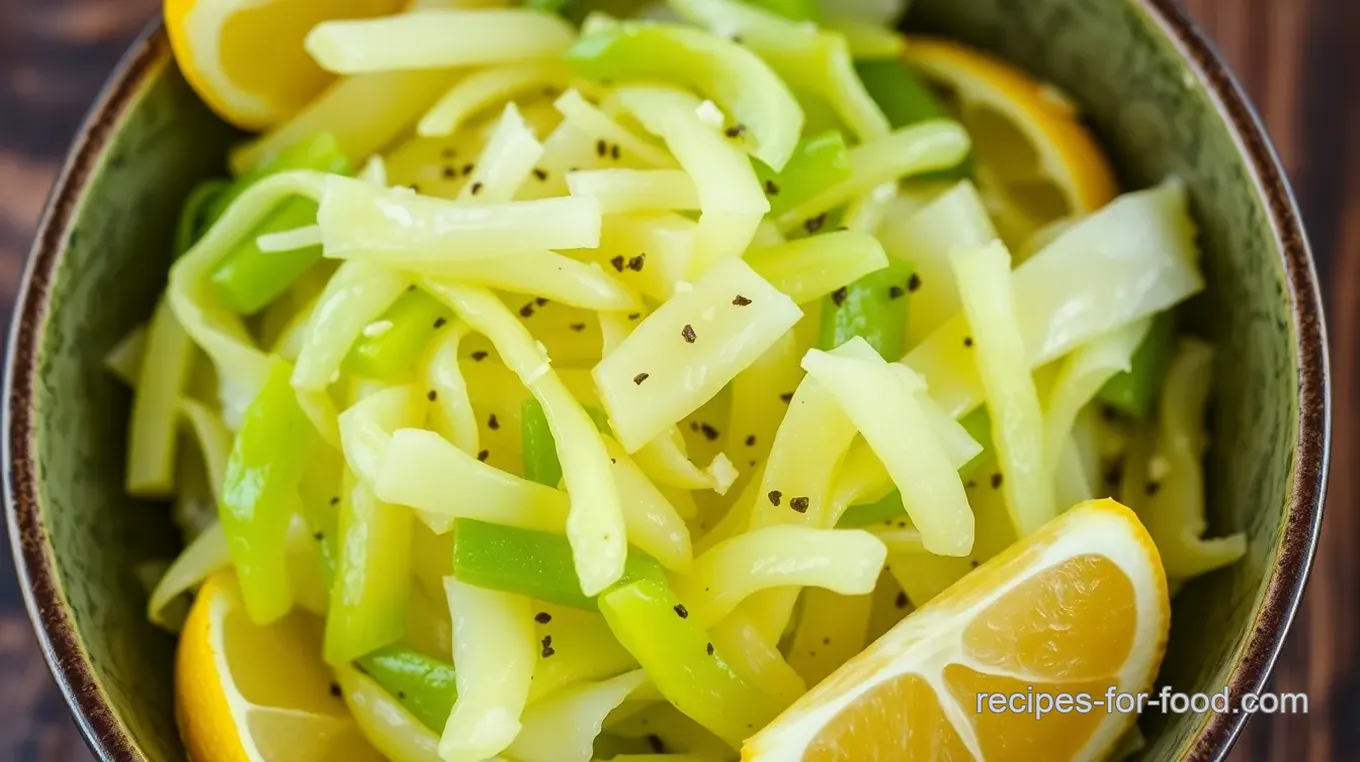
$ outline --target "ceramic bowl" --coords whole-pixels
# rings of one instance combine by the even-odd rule
[[[1217,343],[1216,402],[1208,475],[1211,534],[1245,529],[1251,540],[1243,562],[1192,582],[1175,600],[1170,649],[1159,679],[1184,691],[1216,691],[1227,685],[1235,696],[1262,689],[1300,599],[1318,531],[1327,461],[1329,408],[1324,328],[1313,264],[1290,188],[1260,124],[1228,70],[1172,0],[915,0],[911,26],[990,49],[1059,85],[1079,102],[1129,187],[1146,187],[1172,172],[1186,179],[1200,228],[1209,292],[1193,304],[1194,328]],[[100,367],[103,355],[131,327],[148,318],[166,278],[174,219],[187,192],[197,181],[222,172],[226,148],[241,137],[206,110],[175,69],[164,33],[157,25],[135,44],[97,102],[71,151],[38,234],[14,322],[8,365],[4,446],[9,519],[20,577],[46,657],[89,742],[104,760],[183,760],[172,710],[172,637],[146,622],[144,590],[132,571],[140,560],[173,556],[177,541],[165,505],[129,499],[120,487],[130,395]],[[1146,759],[1213,759],[1225,755],[1246,717],[1212,713],[1145,718]]]

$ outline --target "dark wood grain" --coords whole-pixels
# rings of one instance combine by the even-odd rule
[[[1360,301],[1360,114],[1360,3],[1353,0],[1185,0],[1187,7],[1208,29],[1256,102],[1296,187],[1310,231],[1328,304],[1334,377],[1335,413],[1333,471],[1321,545],[1308,595],[1272,681],[1275,690],[1308,692],[1311,712],[1305,715],[1254,718],[1231,756],[1233,762],[1352,760],[1360,753],[1360,556],[1360,469],[1351,467],[1359,448]],[[61,154],[102,81],[130,39],[154,13],[159,0],[0,0],[0,313],[6,321],[28,244]],[[0,760],[43,762],[90,759],[38,652],[8,561],[0,564]]]

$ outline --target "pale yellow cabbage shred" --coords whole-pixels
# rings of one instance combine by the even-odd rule
[[[565,84],[569,79],[569,72],[559,64],[546,61],[517,63],[473,71],[448,90],[421,118],[417,126],[417,134],[423,137],[440,137],[454,134],[476,114],[532,90]]]
[[[706,626],[721,621],[749,596],[762,590],[789,587],[821,587],[848,595],[866,594],[872,591],[883,565],[887,552],[881,541],[864,530],[817,529],[799,526],[767,526],[738,535],[709,549],[696,559],[693,572],[675,581],[675,590],[695,619]]]
[[[507,104],[481,155],[475,165],[474,170],[459,193],[457,200],[467,205],[483,205],[507,203],[513,200],[543,155],[545,149],[525,121],[514,102]]]
[[[446,69],[479,65],[558,59],[575,38],[575,30],[557,16],[518,9],[489,10],[431,10],[371,19],[325,21],[313,28],[306,38],[306,49],[324,70],[349,75],[391,71]]]
[[[585,682],[566,687],[529,707],[522,716],[522,730],[506,753],[521,762],[591,762],[596,738],[602,730],[606,717],[618,707],[647,680],[644,670],[639,669],[598,682]]]
[[[456,677],[458,697],[439,741],[438,752],[443,762],[479,762],[502,752],[512,744],[522,728],[521,717],[526,705],[538,656],[531,600],[518,595],[470,586],[448,576],[445,587],[454,627],[453,659],[457,667]]]
[[[915,526],[921,531],[926,549],[939,555],[964,556],[971,552],[974,539],[974,518],[957,471],[935,433],[918,393],[920,381],[902,373],[902,366],[860,357],[842,356],[811,350],[802,361],[811,378],[827,390],[886,467],[902,496],[904,505]]]
[[[423,369],[421,375],[436,398],[431,404],[430,417],[433,428],[465,453],[473,456],[480,451],[479,427],[466,380],[459,362],[459,346],[470,330],[460,321],[454,321],[431,346],[422,365]]]
[[[629,87],[618,90],[621,103],[652,133],[662,138],[683,169],[690,175],[699,195],[700,215],[694,274],[698,275],[715,263],[741,256],[750,244],[762,219],[770,210],[769,202],[746,155],[722,135],[709,127],[695,113],[699,101],[687,93],[665,88]]]
[[[1043,415],[1030,367],[1029,353],[1019,326],[1009,253],[999,240],[984,248],[956,250],[951,258],[970,335],[964,344],[973,351],[991,422],[991,431],[1004,481],[1002,487],[1016,532],[1022,537],[1030,535],[1059,513],[1053,489],[1053,471],[1047,459]]]
[[[627,450],[634,453],[675,423],[689,415],[718,393],[737,373],[772,345],[801,318],[801,310],[739,259],[728,259],[714,266],[687,291],[679,292],[646,317],[631,334],[593,369],[593,376],[617,437]]]
[[[1147,487],[1140,494],[1126,495],[1156,543],[1169,579],[1185,580],[1233,563],[1246,554],[1247,536],[1242,532],[1211,538],[1205,537],[1208,526],[1204,496],[1203,450],[1206,439],[1203,420],[1213,380],[1214,350],[1199,339],[1183,338],[1171,362],[1163,387],[1151,457],[1141,467],[1145,470]],[[1162,469],[1152,464],[1158,458],[1165,464]]]
[[[568,187],[572,196],[588,196],[597,199],[603,214],[620,214],[632,212],[649,211],[697,210],[700,206],[699,193],[688,173],[680,170],[664,170],[599,169],[570,172],[567,176]]]

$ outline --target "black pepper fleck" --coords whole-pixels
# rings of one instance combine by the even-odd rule
[[[824,645],[829,645],[830,643],[830,638],[828,637],[824,637],[822,641]]]
[[[535,615],[535,621],[541,624],[546,624],[551,622],[552,618],[550,614],[546,612],[540,612]]]
[[[537,297],[535,300],[535,304],[540,307],[547,306],[550,302],[547,298],[541,297]]]
[[[780,395],[780,399],[786,403],[790,403],[794,395],[791,391],[788,393],[784,393]]]
[[[899,592],[895,600],[895,606],[900,609],[905,608],[908,604],[908,600],[905,592]]]
[[[976,481],[970,478],[965,485],[966,489],[974,489],[977,485]]]
[[[739,294],[733,299],[732,304],[736,306],[748,306],[753,302],[749,299]]]
[[[484,449],[479,452],[477,457],[479,461],[485,462],[489,457],[489,450]]]
[[[488,421],[488,427],[492,430],[498,430],[500,426],[497,416],[493,413],[494,414],[490,414]]]
[[[474,196],[479,195],[482,190],[484,186],[480,181],[473,183],[470,188],[470,193]]]
[[[821,230],[826,221],[826,214],[824,213],[809,219],[804,222],[804,229],[809,235],[814,234]]]
[[[831,296],[834,304],[838,307],[842,305],[848,296],[848,290],[845,286],[832,292]]]
[[[646,255],[647,254],[643,253],[628,260],[627,264],[627,268],[635,272],[641,272],[644,266]]]
[[[555,654],[555,650],[551,647],[552,639],[552,635],[546,635],[542,640],[542,650],[541,654],[543,658],[548,658]]]
[[[532,302],[524,304],[520,309],[519,313],[522,317],[527,318],[531,317],[534,313],[534,304]]]
[[[636,385],[640,385],[649,378],[649,373],[640,373],[634,376],[633,380]]]
[[[616,161],[620,160],[621,156],[621,146],[615,143],[610,150],[610,155],[612,159]]]
[[[609,149],[608,144],[604,139],[599,139],[596,144],[596,148],[598,156],[603,157],[607,155]]]
[[[692,344],[696,342],[697,336],[691,324],[686,324],[682,330],[681,334],[685,341]]]
[[[1149,481],[1144,490],[1147,496],[1153,496],[1160,490],[1160,483],[1155,481]]]
[[[990,482],[993,489],[999,489],[1003,482],[1003,475],[1000,473],[996,473],[991,476]]]
[[[799,514],[806,513],[810,505],[810,499],[807,497],[794,497],[789,502],[789,507]]]
[[[767,497],[773,506],[779,506],[782,495],[781,491],[775,490],[768,492]]]
[[[438,397],[438,394],[436,390],[430,390],[427,394],[427,399],[432,402],[436,401]]]
[[[621,254],[611,259],[610,264],[619,272],[623,272],[625,265],[625,259]]]
[[[756,436],[753,434],[746,437],[745,442],[746,446],[754,446],[756,443]]]
[[[542,181],[546,181],[549,175],[547,171],[540,168],[533,169],[533,173],[538,180]]]
[[[438,329],[443,327],[448,322],[446,318],[442,317],[437,317],[433,324],[433,328]]]
[[[336,496],[330,499],[330,505],[334,506],[340,503],[340,497]]]
[[[975,344],[973,339],[970,335],[969,337],[965,337],[964,342],[964,346],[970,348]]]
[[[746,131],[746,126],[742,124],[737,124],[726,129],[724,134],[729,138],[733,138],[733,139],[741,137]]]
[[[314,540],[319,542],[324,540],[324,534],[321,532],[315,532],[313,535]]]
[[[628,318],[631,322],[637,320],[641,317],[641,313],[636,312],[628,314]]]
[[[764,184],[764,188],[767,195],[774,196],[779,194],[780,190],[779,186],[771,179],[767,179]]]
[[[452,167],[444,167],[442,173],[443,179],[453,179],[458,176],[458,172],[456,168]]]
[[[707,654],[711,656],[715,654],[715,649],[712,643],[710,641],[706,646],[706,650]]]
[[[907,284],[907,288],[909,292],[914,292],[920,288],[921,282],[920,276],[914,273],[909,278]]]
[[[585,323],[572,323],[569,327],[572,331],[576,332],[580,332],[584,331],[587,327]]]
[[[689,616],[688,612],[685,606],[681,603],[674,606],[674,611],[680,618],[685,619]]]
[[[463,166],[461,171],[464,176],[469,176],[474,170],[476,166],[472,163],[468,163]]]
[[[906,294],[905,290],[901,287],[893,285],[889,289],[889,298],[894,300],[900,298]]]
[[[720,435],[719,431],[714,427],[709,424],[703,423],[700,428],[704,436],[710,441],[716,441]]]
[[[329,689],[331,696],[338,698],[342,696],[342,692],[340,687],[336,682],[330,682]]]
[[[473,360],[479,362],[485,359],[488,355],[488,353],[484,351],[475,351],[470,355]]]

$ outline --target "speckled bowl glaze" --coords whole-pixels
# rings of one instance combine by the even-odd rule
[[[1184,691],[1230,690],[1236,696],[1263,688],[1303,591],[1320,521],[1329,436],[1328,370],[1320,301],[1307,240],[1282,170],[1252,109],[1228,70],[1173,0],[916,0],[910,26],[985,47],[1060,85],[1080,102],[1130,188],[1146,186],[1173,172],[1188,181],[1211,290],[1192,307],[1197,329],[1219,345],[1215,415],[1209,473],[1211,533],[1245,529],[1251,538],[1247,557],[1236,566],[1196,580],[1176,598],[1170,649],[1159,679]],[[166,277],[174,218],[192,184],[222,170],[225,151],[240,136],[209,113],[176,71],[159,25],[134,46],[98,101],[69,156],[38,234],[16,314],[8,364],[4,446],[8,515],[20,577],[47,659],[93,749],[105,760],[183,760],[172,711],[172,637],[147,624],[144,591],[132,573],[137,561],[172,555],[177,541],[164,505],[128,499],[120,488],[129,394],[100,368],[102,355],[132,326],[148,317]],[[1212,713],[1145,718],[1146,760],[1223,758],[1245,716]]]

